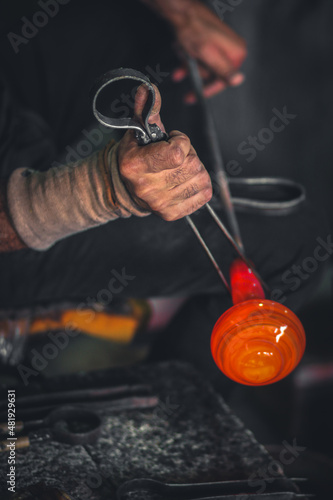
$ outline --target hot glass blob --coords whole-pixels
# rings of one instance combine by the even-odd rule
[[[232,298],[236,304],[225,312],[219,319],[214,327],[211,338],[211,351],[215,362],[220,370],[231,379],[242,384],[256,386],[271,384],[280,380],[286,376],[297,366],[303,355],[305,348],[305,333],[301,322],[293,312],[282,304],[263,298],[263,291],[259,282],[250,270],[245,271],[243,262],[237,262],[232,266],[231,275]],[[257,294],[257,298],[252,297]]]
[[[263,289],[259,281],[250,268],[240,259],[236,259],[231,265],[229,272],[230,274],[230,284],[231,288],[232,300],[234,305],[241,302],[255,298],[265,299],[265,294]]]

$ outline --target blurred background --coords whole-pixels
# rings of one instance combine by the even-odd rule
[[[243,66],[246,82],[238,88],[230,88],[210,99],[225,163],[236,160],[242,168],[237,175],[249,177],[264,176],[279,176],[293,179],[304,184],[309,200],[321,210],[327,220],[328,238],[332,234],[333,220],[332,118],[333,112],[333,3],[328,0],[254,0],[240,2],[224,14],[224,21],[247,40],[248,56]],[[287,468],[290,475],[309,475],[315,482],[329,484],[333,469],[333,353],[332,258],[318,265],[312,277],[318,284],[297,313],[303,323],[307,337],[307,351],[297,370],[286,379],[271,386],[255,388],[238,385],[228,380],[219,372],[214,371],[211,380],[233,410],[254,433],[260,443],[267,445],[272,454],[278,456],[284,440],[295,440],[307,449]],[[182,97],[191,84],[187,81],[176,85],[171,80],[171,72],[179,63],[173,44],[171,29],[139,2],[110,2],[110,34],[114,26],[114,20],[122,19],[124,33],[118,32],[115,41],[118,63],[115,67],[128,65],[140,69],[160,67],[166,75],[159,84],[163,99],[163,120],[167,130],[175,128],[188,133],[203,163],[210,160],[202,134],[200,114],[195,105],[185,107]],[[141,331],[130,344],[97,338],[83,333],[72,339],[68,347],[43,370],[42,376],[174,358],[190,361],[200,369],[206,355],[191,348],[191,327],[185,318],[195,310],[195,328],[207,327],[207,311],[210,306],[201,299],[194,298],[183,306],[166,329],[151,333]],[[95,38],[97,28],[90,3],[73,0],[60,8],[59,16],[68,29],[60,38],[56,19],[50,19],[49,25],[41,29],[37,40],[20,47],[20,54],[14,55],[8,40],[8,32],[20,33],[22,15],[28,18],[38,9],[38,1],[14,1],[1,5],[1,21],[2,67],[19,99],[25,101],[25,78],[30,84],[37,76],[47,82],[48,75],[34,74],[30,65],[32,50],[43,50],[43,40],[55,39],[53,49],[43,53],[58,70],[65,72],[80,42],[70,36],[71,28],[81,23],[86,27],[87,37]],[[80,126],[71,128],[71,117],[62,131],[37,92],[32,100],[57,137],[58,153],[62,151],[70,139],[74,144],[82,129],[92,123],[89,101],[78,109],[76,119]],[[282,111],[285,107],[294,117],[288,125],[252,157],[240,145],[269,125],[275,109]],[[102,58],[102,53],[86,53],[88,70],[86,81],[77,90],[85,103],[87,90],[92,81],[93,70],[89,65]],[[26,339],[23,356],[28,364],[32,349],[42,349],[46,335],[36,334]],[[2,376],[5,381],[14,374],[15,368],[2,365]],[[207,3],[221,13],[221,2]],[[98,10],[106,2],[94,1],[94,10]],[[103,61],[104,70],[110,69],[108,61]],[[319,243],[314,238],[313,249]]]

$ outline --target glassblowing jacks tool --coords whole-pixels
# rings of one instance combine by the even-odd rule
[[[223,314],[214,327],[211,339],[211,350],[215,362],[222,372],[230,378],[240,383],[248,385],[265,385],[278,381],[290,373],[300,361],[305,349],[305,335],[303,327],[295,314],[286,307],[276,302],[265,299],[264,289],[268,291],[267,286],[246,257],[224,168],[214,123],[207,104],[202,94],[202,82],[195,61],[189,58],[189,67],[197,97],[202,108],[210,147],[214,157],[214,164],[220,184],[220,195],[232,233],[229,232],[209,203],[205,205],[209,214],[237,253],[238,257],[232,264],[230,269],[231,287],[228,283],[218,264],[192,218],[186,215],[186,220],[201,244],[222,281],[232,297],[234,305]],[[155,124],[148,124],[149,117],[155,101],[154,87],[146,76],[136,70],[122,68],[105,73],[96,83],[93,89],[93,112],[98,121],[107,127],[123,129],[134,129],[138,143],[143,145],[162,140],[167,140],[168,136]],[[142,115],[142,123],[135,118],[111,118],[101,113],[97,108],[97,99],[104,88],[118,80],[130,79],[148,85],[149,97]],[[259,212],[265,215],[291,213],[305,198],[304,188],[290,180],[261,178],[259,179],[237,179],[238,185],[249,188],[259,187],[269,193],[272,188],[283,193],[282,201],[271,201],[243,198],[237,198],[237,205],[246,211],[254,213]]]
[[[99,122],[107,127],[118,129],[134,129],[139,146],[163,140],[167,140],[168,136],[155,124],[148,124],[150,114],[155,102],[155,91],[148,77],[136,70],[128,68],[120,68],[106,73],[96,81],[92,89],[93,101],[93,111],[94,115]],[[118,81],[127,79],[146,84],[149,91],[149,96],[142,115],[142,124],[135,117],[115,118],[107,116],[98,110],[97,105],[98,98],[104,89],[108,86]],[[214,221],[223,233],[235,250],[238,255],[251,269],[266,290],[268,290],[267,286],[248,260],[244,252],[243,247],[239,238],[235,239],[227,229],[214,210],[208,202],[205,206]],[[212,262],[217,272],[227,289],[230,291],[227,281],[190,215],[185,217],[197,238]],[[230,196],[228,201],[230,217],[236,222],[233,210]],[[229,190],[227,186],[223,189],[227,198]]]

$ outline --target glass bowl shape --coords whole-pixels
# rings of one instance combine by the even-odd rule
[[[267,385],[278,381],[290,374],[300,361],[304,353],[306,341],[303,327],[300,321],[292,311],[280,303],[263,299],[252,299],[237,304],[230,308],[219,318],[214,327],[211,338],[211,352],[217,366],[227,377],[241,384],[253,386]]]

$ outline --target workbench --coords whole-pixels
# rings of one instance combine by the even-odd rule
[[[206,380],[189,365],[177,362],[158,363],[43,379],[28,386],[16,389],[16,397],[41,391],[49,393],[54,391],[124,384],[147,384],[151,386],[152,393],[158,397],[158,405],[154,408],[118,411],[108,414],[107,410],[103,411],[103,423],[101,435],[94,445],[70,445],[50,440],[16,452],[16,491],[39,482],[59,488],[73,499],[112,500],[116,498],[116,489],[126,481],[135,478],[150,478],[169,483],[209,482],[244,479],[248,481],[250,491],[254,494],[266,487],[261,476],[271,470],[273,460],[265,449],[244,426]],[[0,456],[0,488],[1,494],[8,493],[6,484],[7,454],[3,452]],[[282,477],[282,471],[274,472]]]

